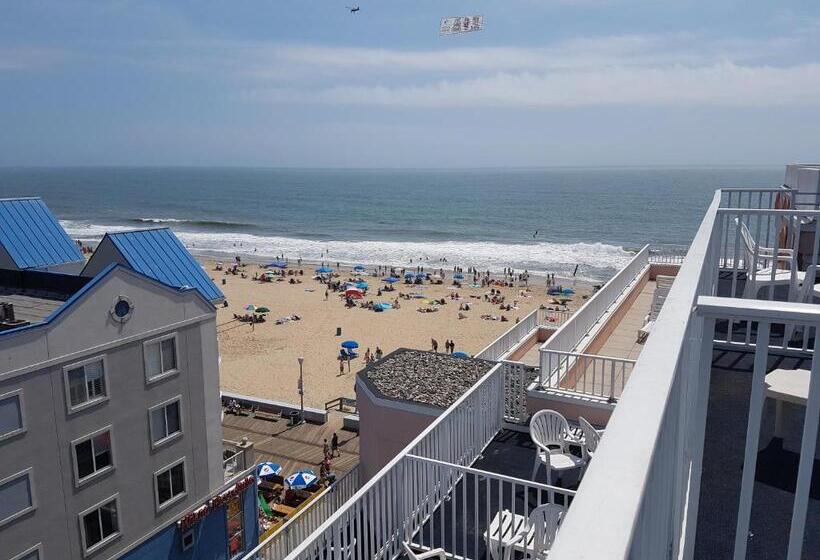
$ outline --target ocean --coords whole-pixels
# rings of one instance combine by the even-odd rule
[[[194,253],[230,258],[237,254],[260,261],[280,255],[314,261],[410,266],[421,263],[432,267],[473,266],[496,271],[505,267],[568,276],[578,265],[578,277],[604,281],[628,261],[634,251],[647,243],[685,247],[691,240],[716,188],[731,186],[762,187],[782,184],[784,167],[745,168],[560,168],[538,169],[379,170],[232,168],[0,168],[0,197],[41,195],[72,237],[86,241],[99,240],[104,232],[169,225]]]

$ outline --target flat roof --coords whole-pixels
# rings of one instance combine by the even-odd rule
[[[458,358],[445,353],[400,348],[364,368],[357,375],[376,395],[392,400],[417,403],[444,409],[450,406],[481,378],[495,366],[496,362],[472,358]]]
[[[68,274],[57,273],[33,270],[5,270],[0,270],[0,303],[9,303],[13,305],[15,320],[28,322],[33,324],[42,322],[85,286],[91,279]]]

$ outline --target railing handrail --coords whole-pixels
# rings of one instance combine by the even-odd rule
[[[625,358],[603,355],[568,351],[552,350],[552,349],[543,351],[546,353],[569,356],[570,357],[576,357],[623,362],[631,363],[635,364],[637,360],[633,359]]]
[[[498,374],[503,364],[499,363],[492,368],[477,382],[451,405],[401,451],[395,456],[375,475],[369,480],[331,516],[310,535],[320,534],[331,527],[334,523],[342,519],[350,505],[364,496],[388,473],[408,455],[414,448],[447,419],[449,413],[456,409],[474,393],[480,389],[482,385]],[[290,553],[288,557],[297,557],[308,549],[312,539],[308,537]]]
[[[669,397],[673,390],[677,363],[683,351],[689,319],[696,299],[704,262],[708,253],[721,196],[719,190],[715,195],[656,322],[655,330],[664,332],[664,336],[650,336],[646,343],[610,420],[606,432],[584,477],[583,488],[576,496],[550,553],[551,560],[573,560],[630,557],[630,547],[638,521],[663,420],[667,411]],[[588,539],[590,527],[595,527],[596,539]],[[606,507],[601,507],[601,498],[606,497]],[[656,364],[672,364],[659,369]]]
[[[508,329],[475,355],[476,358],[496,360],[506,353],[523,338],[519,339],[515,344],[503,349],[499,352],[494,352],[496,346],[501,346],[503,342],[515,332],[524,328],[528,323],[532,323],[526,334],[530,332],[534,328],[539,328],[539,312],[540,308],[536,307],[520,321]],[[493,355],[489,357],[484,357],[485,353],[492,353]]]
[[[643,257],[648,257],[650,245],[645,245],[626,266],[617,273],[612,279],[593,295],[574,313],[573,318],[562,325],[556,331],[540,348],[544,350],[549,350],[549,341],[558,338],[561,333],[572,325],[576,321],[583,316],[584,311],[591,308],[601,299],[607,294],[606,289],[607,285],[612,285],[621,280],[621,276],[625,276],[633,272],[629,266]],[[637,273],[624,284],[627,286],[637,277]],[[617,295],[606,307],[604,311],[610,307],[617,299]],[[594,319],[600,319],[600,316]],[[620,295],[622,291],[617,294]]]

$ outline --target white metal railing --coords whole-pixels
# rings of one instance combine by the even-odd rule
[[[474,356],[476,358],[494,361],[499,359],[517,345],[539,326],[539,309],[535,309],[507,331]]]
[[[784,199],[793,200],[794,190],[784,185],[776,187],[768,187],[756,188],[738,187],[724,188],[717,192],[721,194],[720,208],[753,208],[758,209],[765,208],[772,209],[781,204]]]
[[[613,306],[624,293],[641,277],[648,265],[649,246],[645,246],[633,259],[596,293],[565,323],[541,346],[540,368],[542,372],[549,370],[546,361],[546,352],[551,350],[567,352],[574,351],[582,340]]]
[[[223,451],[229,451],[229,456],[223,459],[223,468],[224,480],[228,481],[247,469],[254,465],[253,448],[252,444],[248,445],[242,445],[244,443],[227,440],[223,440]]]
[[[567,310],[552,310],[539,308],[538,321],[539,326],[557,327],[563,324],[571,318],[573,313]]]
[[[332,484],[303,509],[299,511],[276,531],[244,556],[241,560],[278,560],[285,557],[297,545],[302,542],[323,522],[355,493],[359,486],[358,465]]]
[[[780,190],[745,189],[742,195],[717,191],[658,318],[610,420],[603,438],[550,554],[550,560],[614,558],[692,558],[698,529],[703,455],[710,382],[716,328],[729,319],[729,342],[735,342],[731,322],[740,326],[745,349],[756,352],[748,416],[737,419],[748,425],[742,471],[735,475],[741,479],[734,539],[734,559],[745,559],[749,533],[749,520],[754,507],[765,508],[764,518],[770,513],[770,504],[753,502],[755,470],[765,389],[764,378],[773,354],[787,344],[787,333],[804,328],[803,357],[811,360],[812,380],[803,429],[799,470],[788,538],[788,560],[801,558],[820,409],[820,362],[814,361],[808,339],[818,343],[817,330],[820,325],[820,307],[809,304],[738,297],[749,272],[759,270],[756,261],[765,240],[766,225],[779,229],[785,216],[786,232],[779,238],[770,233],[771,257],[789,240],[800,239],[799,231],[812,212],[772,209]],[[733,251],[739,223],[753,223],[749,229],[757,236],[751,256],[742,257]],[[813,230],[807,244],[810,257],[802,266],[816,261],[818,235]],[[596,527],[596,539],[588,539],[589,527]],[[780,335],[786,342],[774,343]],[[730,203],[741,208],[724,208]]]
[[[472,463],[501,428],[503,420],[503,371],[500,365],[491,370],[435,420],[401,452],[368,481],[344,504],[315,531],[290,553],[287,559],[345,558],[355,544],[354,558],[397,558],[401,553],[401,541],[410,529],[415,504],[407,500],[404,492],[410,480],[407,473],[409,454],[465,465]],[[429,481],[438,485],[442,482]]]
[[[515,516],[528,517],[534,508],[550,502],[567,508],[572,502],[574,491],[490,472],[410,455],[405,472],[410,483],[405,486],[403,500],[411,505],[411,521],[405,529],[403,539],[423,550],[443,548],[449,558],[469,559],[500,558],[504,555],[499,543],[487,538],[487,530],[495,519],[505,511]],[[369,558],[369,556],[353,555],[357,558]]]
[[[706,402],[701,366],[709,367],[711,356],[701,356],[700,349],[693,351],[684,343],[703,337],[703,320],[691,317],[697,295],[714,289],[717,280],[714,256],[710,251],[719,239],[713,228],[721,196],[717,192],[652,330],[663,335],[649,337],[607,426],[607,430],[585,475],[583,483],[550,554],[550,560],[617,558],[640,558],[653,559],[677,557],[683,538],[683,527],[692,527],[698,515],[687,505],[688,487],[699,488],[699,467]],[[595,539],[589,539],[589,527],[596,527]]]
[[[615,402],[622,392],[634,365],[635,360],[571,352],[564,352],[549,350],[543,353],[546,359],[541,363],[546,363],[546,369],[541,369],[539,383],[542,389],[560,389],[607,399],[611,402]]]

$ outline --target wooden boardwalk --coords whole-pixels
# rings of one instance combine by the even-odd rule
[[[341,454],[332,460],[332,471],[341,476],[354,468],[359,463],[359,433],[342,430],[342,413],[330,412],[328,416],[328,422],[323,425],[307,423],[293,427],[284,419],[273,421],[265,419],[226,414],[222,422],[224,439],[238,441],[245,437],[253,442],[257,462],[270,461],[280,464],[283,468],[283,475],[288,475],[302,468],[309,467],[318,474],[323,455],[323,443],[325,439],[330,443],[333,432],[337,433]]]

